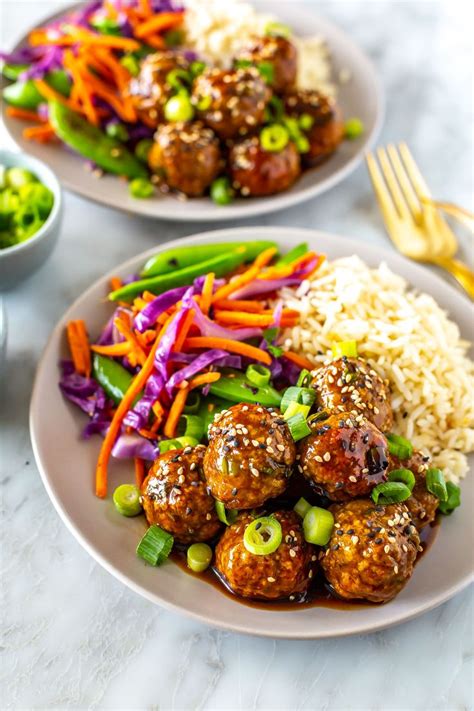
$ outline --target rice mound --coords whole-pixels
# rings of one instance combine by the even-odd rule
[[[284,347],[305,355],[319,364],[331,357],[331,346],[334,341],[357,340],[359,355],[367,359],[378,373],[390,382],[395,420],[394,431],[410,440],[416,448],[432,456],[433,464],[443,470],[447,479],[456,482],[466,474],[469,466],[466,454],[474,450],[474,363],[466,356],[470,343],[461,339],[458,327],[429,295],[408,289],[406,280],[395,274],[384,263],[372,270],[357,255],[324,263],[312,280],[303,282],[297,290],[283,289],[280,294],[286,306],[301,312],[300,325],[283,332]]]

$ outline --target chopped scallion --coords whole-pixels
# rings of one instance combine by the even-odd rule
[[[447,486],[442,471],[437,468],[430,468],[426,473],[426,486],[428,490],[437,497],[440,501],[445,502],[448,500],[448,495]]]
[[[402,482],[412,491],[414,487],[416,482],[415,477],[412,471],[408,469],[403,468],[391,471],[388,475],[388,480],[396,482]]]
[[[338,359],[344,357],[351,357],[356,358],[358,355],[357,342],[353,340],[351,341],[340,341],[332,343],[332,351],[334,359]]]
[[[290,430],[290,432],[294,441],[298,441],[311,434],[311,430],[308,425],[305,418],[302,413],[298,413],[287,420],[287,424]]]
[[[216,500],[215,502],[215,506],[218,518],[223,523],[228,526],[233,524],[236,519],[238,514],[238,510],[234,509],[226,509],[223,503]]]
[[[136,550],[137,555],[151,565],[158,566],[162,564],[168,557],[172,549],[174,541],[173,536],[156,525],[151,525],[139,543]]]
[[[194,572],[201,573],[207,569],[211,563],[213,552],[210,546],[204,543],[194,543],[187,549],[187,566]]]
[[[293,506],[295,512],[302,518],[304,519],[304,518],[306,514],[311,508],[311,504],[303,497],[301,497],[297,502],[294,507]]]
[[[138,515],[142,510],[140,502],[140,491],[134,484],[123,484],[115,489],[113,496],[113,501],[116,509],[122,516],[131,517]]]
[[[316,398],[316,392],[312,388],[291,386],[284,391],[280,407],[283,414],[291,402],[296,402],[305,405],[311,406],[314,402]]]
[[[446,515],[450,515],[456,508],[460,506],[461,502],[461,492],[459,487],[452,483],[449,480],[446,484],[447,494],[448,496],[446,501],[440,501],[439,506],[439,510],[442,514]]]
[[[371,494],[373,501],[377,504],[389,504],[403,502],[411,496],[411,491],[405,483],[394,481],[388,481],[378,485],[373,489]]]
[[[249,381],[253,383],[259,387],[263,387],[269,383],[271,378],[271,373],[269,369],[264,366],[257,364],[252,364],[248,366],[246,372],[246,376]]]
[[[192,414],[183,414],[178,423],[178,436],[182,436],[191,437],[199,442],[203,437],[205,433],[205,424],[202,417],[200,415]]]
[[[289,419],[298,414],[301,414],[306,420],[310,410],[310,405],[304,405],[295,401],[291,401],[286,408],[283,415],[284,419],[288,421]]]
[[[300,374],[297,381],[297,387],[307,387],[310,385],[311,381],[311,373],[307,369],[303,369],[300,373]]]
[[[245,529],[243,541],[246,549],[251,553],[255,555],[269,555],[276,551],[282,542],[282,530],[280,522],[273,516],[255,518]]]
[[[303,520],[303,528],[305,540],[315,545],[323,546],[327,544],[331,536],[334,525],[334,517],[330,511],[319,507],[313,506],[306,513]]]
[[[394,456],[401,460],[409,459],[413,453],[413,445],[405,438],[401,436],[390,433],[385,436],[387,437],[389,453]]]

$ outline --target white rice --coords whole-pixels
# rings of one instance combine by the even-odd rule
[[[376,371],[390,382],[395,420],[394,431],[410,439],[416,448],[432,456],[434,464],[443,470],[447,478],[454,482],[465,476],[468,469],[467,453],[474,451],[474,363],[466,356],[470,343],[462,340],[457,326],[428,294],[409,290],[405,279],[391,272],[385,263],[373,270],[356,256],[325,262],[311,282],[305,282],[295,291],[287,288],[280,293],[286,305],[301,312],[300,324],[284,333],[284,345],[318,363],[325,362],[330,355],[333,341],[357,340],[359,354],[370,362]]]
[[[186,45],[197,52],[201,56],[216,65],[229,68],[236,54],[247,44],[251,36],[262,35],[268,22],[278,20],[276,16],[258,13],[252,5],[241,0],[185,0],[186,10],[184,24],[186,35]],[[316,89],[330,96],[336,96],[336,88],[331,79],[331,67],[329,51],[322,37],[293,37],[293,41],[298,50],[298,84],[301,88]]]

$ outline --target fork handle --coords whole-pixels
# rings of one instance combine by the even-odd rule
[[[472,300],[474,300],[474,272],[460,261],[454,258],[436,257],[433,262],[450,273],[464,289]]]

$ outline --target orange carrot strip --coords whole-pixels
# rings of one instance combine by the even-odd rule
[[[255,313],[264,311],[264,305],[262,302],[247,300],[228,300],[224,299],[213,304],[216,309],[241,311]]]
[[[144,463],[143,459],[136,458],[134,459],[135,479],[136,485],[140,490],[145,477],[145,470]]]
[[[202,295],[200,307],[202,312],[206,315],[208,314],[211,304],[215,275],[215,274],[211,272],[206,275],[202,289]]]
[[[107,469],[113,446],[119,433],[122,422],[125,415],[130,408],[135,398],[144,386],[154,367],[154,360],[156,352],[160,342],[160,338],[157,338],[150,351],[142,368],[133,380],[131,384],[118,406],[116,410],[106,435],[103,441],[99,455],[96,468],[96,495],[101,498],[105,497],[107,493]]]
[[[271,267],[264,271],[261,277],[263,279],[273,279],[282,278],[290,276],[300,267],[318,255],[313,252],[309,252],[298,258],[289,264],[279,267]]]
[[[71,354],[76,372],[89,377],[91,371],[90,346],[84,321],[80,320],[71,321],[67,324],[66,329],[67,338]]]
[[[50,45],[57,46],[72,46],[78,44],[79,40],[83,44],[88,45],[106,47],[131,52],[137,51],[141,46],[139,42],[133,39],[114,35],[101,35],[90,33],[88,31],[75,28],[70,34],[57,37],[48,37],[48,33],[43,30],[36,30],[29,34],[29,44],[32,46]]]
[[[155,434],[159,429],[162,423],[165,412],[163,407],[159,401],[155,401],[155,402],[152,406],[153,413],[155,414],[155,419],[149,431]]]
[[[231,294],[252,281],[257,278],[260,272],[259,268],[252,265],[250,268],[238,276],[234,278],[229,282],[216,291],[212,300],[212,304],[226,298]]]
[[[50,100],[54,100],[67,106],[71,109],[71,102],[65,97],[61,94],[50,87],[45,81],[40,79],[34,80],[35,85],[42,97],[49,101]]]
[[[139,365],[143,365],[146,360],[146,355],[137,338],[131,329],[130,318],[124,312],[120,312],[114,320],[114,324],[119,332],[131,346],[131,352]]]
[[[269,354],[259,348],[240,342],[224,338],[210,337],[191,337],[186,339],[183,345],[184,349],[203,348],[221,348],[227,351],[243,355],[268,365],[271,365],[271,358]]]
[[[113,291],[118,289],[121,288],[122,284],[122,280],[118,277],[117,276],[113,276],[110,280],[110,289]]]
[[[193,309],[190,309],[186,314],[181,324],[179,331],[172,349],[175,352],[180,352],[183,346],[183,344],[189,332],[191,326],[193,322],[195,313]]]
[[[55,133],[53,127],[49,124],[41,124],[43,125],[34,126],[23,129],[22,134],[25,139],[30,140],[35,140],[39,142],[47,142],[54,138],[56,134]]]
[[[166,45],[166,44],[162,37],[150,35],[146,37],[146,43],[155,49],[163,49]]]
[[[100,345],[96,344],[91,346],[92,351],[101,355],[112,357],[119,357],[128,355],[132,349],[131,345],[127,340],[122,342],[110,345]]]
[[[246,325],[267,327],[274,322],[274,315],[273,311],[258,313],[259,314],[235,311],[215,310],[215,320],[220,323],[229,325],[233,324],[238,325]],[[281,320],[281,325],[286,325],[287,322],[292,322],[299,317],[299,312],[287,314],[283,312]]]
[[[208,372],[194,377],[189,383],[189,388],[192,389],[208,384],[215,382],[220,379],[221,373],[213,371],[212,372]]]
[[[72,76],[73,81],[82,104],[84,113],[88,121],[92,124],[96,126],[99,124],[99,119],[96,111],[88,88],[85,84],[84,79],[83,72],[81,72],[81,64],[74,56],[71,50],[65,50],[63,57],[63,61],[64,65],[68,70]]]
[[[255,259],[253,263],[255,267],[259,267],[260,269],[268,265],[271,261],[278,251],[276,247],[270,247],[259,254]]]
[[[81,73],[88,90],[95,94],[109,103],[116,113],[124,120],[130,122],[135,122],[137,119],[136,112],[131,104],[124,102],[122,98],[118,96],[97,77],[90,73],[84,64],[81,69]]]
[[[114,56],[110,50],[103,48],[93,48],[94,53],[110,72],[116,81],[118,87],[122,90],[127,87],[131,76],[128,70],[120,64],[120,63]]]
[[[139,5],[141,14],[144,18],[148,18],[153,14],[150,3],[150,0],[139,0]]]
[[[312,370],[315,368],[315,364],[313,363],[305,357],[295,353],[291,351],[286,351],[281,355],[297,365],[303,369]]]
[[[8,106],[6,110],[7,116],[27,121],[31,121],[37,123],[45,123],[46,119],[38,115],[36,112],[23,109],[18,107]]]
[[[162,13],[155,15],[145,22],[137,26],[134,33],[137,38],[145,38],[149,35],[162,32],[168,30],[181,24],[184,17],[184,12],[173,13],[172,11],[167,13]]]
[[[164,435],[169,438],[174,438],[176,433],[178,422],[183,412],[189,390],[189,386],[186,386],[178,391],[169,412],[168,417],[163,430]]]

